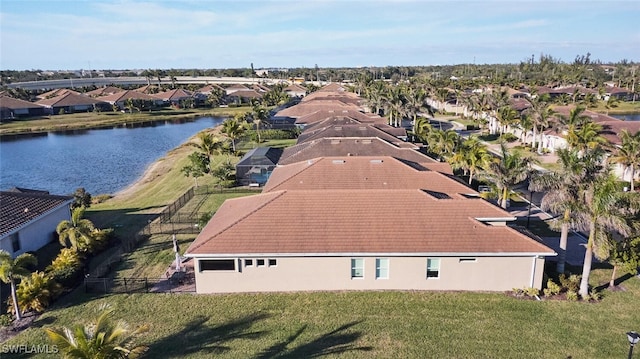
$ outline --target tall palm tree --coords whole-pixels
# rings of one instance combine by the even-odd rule
[[[627,193],[619,191],[617,184],[617,178],[611,173],[606,171],[601,173],[597,178],[582,189],[576,198],[573,222],[577,229],[589,233],[585,254],[579,293],[583,297],[587,297],[589,293],[589,278],[593,256],[602,260],[609,256],[609,249],[611,233],[619,233],[624,236],[630,236],[632,228],[626,220],[629,213],[629,202],[625,202],[635,193]]]
[[[414,136],[415,136],[422,141],[425,141],[428,134],[432,129],[432,127],[427,118],[421,117],[419,117],[414,120],[413,127],[413,132]]]
[[[561,229],[557,267],[557,273],[563,274],[565,270],[566,255],[568,234],[571,226],[572,212],[575,206],[574,201],[582,186],[594,180],[595,176],[604,169],[601,164],[604,153],[603,151],[590,151],[582,156],[577,150],[560,149],[557,153],[560,170],[550,172],[538,173],[532,177],[529,187],[530,191],[544,192],[541,204],[542,209],[555,213],[563,214],[557,221],[560,223]]]
[[[508,105],[502,107],[497,110],[496,117],[500,123],[501,127],[499,132],[502,134],[508,131],[508,129],[516,124],[518,120],[518,116],[517,111],[510,106]]]
[[[149,330],[148,325],[143,325],[131,331],[124,322],[116,322],[112,321],[113,309],[101,307],[101,312],[94,323],[87,325],[78,324],[70,328],[65,327],[44,329],[49,339],[60,351],[66,358],[95,358],[99,359],[132,358],[139,358],[149,349],[145,346],[133,343],[138,335]]]
[[[253,122],[255,126],[258,139],[258,143],[261,143],[260,130],[260,126],[264,124],[265,122],[269,117],[269,111],[263,106],[254,106],[253,109],[252,114]]]
[[[616,149],[615,153],[611,159],[612,161],[625,167],[625,172],[628,168],[630,172],[630,190],[634,192],[634,183],[636,168],[640,168],[640,131],[638,131],[634,134],[632,134],[624,128],[619,135],[621,139],[621,145]]]
[[[96,229],[93,223],[89,220],[83,218],[85,207],[79,207],[72,210],[71,220],[64,220],[60,222],[56,228],[56,231],[59,236],[59,240],[61,245],[68,248],[72,248],[78,252],[86,252],[90,249],[94,241],[93,234],[95,233]]]
[[[241,137],[244,133],[246,128],[243,125],[236,117],[232,119],[228,119],[223,122],[221,132],[227,136],[232,142],[232,147],[234,154],[236,151],[236,140]]]
[[[18,305],[18,301],[16,289],[16,282],[23,278],[27,278],[30,274],[29,267],[37,265],[37,261],[36,257],[29,253],[24,253],[18,256],[14,259],[9,252],[0,249],[0,280],[5,283],[10,285],[11,289],[11,293],[15,314],[17,320],[21,320],[22,316]]]
[[[517,151],[510,152],[503,142],[501,145],[501,154],[489,164],[481,174],[482,178],[494,184],[500,192],[500,196],[499,201],[502,208],[507,208],[507,200],[512,192],[512,188],[529,177],[531,173],[531,166],[536,160],[522,155]]]
[[[205,131],[198,133],[197,138],[199,141],[199,143],[195,143],[191,142],[190,145],[198,149],[202,154],[206,155],[210,162],[213,155],[219,154],[222,146],[222,141],[211,133]]]
[[[581,152],[585,152],[585,151],[606,145],[609,142],[602,136],[600,134],[603,129],[603,126],[590,120],[578,126],[573,126],[569,128],[566,138],[569,147],[574,148]]]

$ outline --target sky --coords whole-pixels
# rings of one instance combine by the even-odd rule
[[[408,66],[466,64],[518,63],[543,54],[571,63],[577,55],[591,54],[591,58],[613,63],[624,59],[640,63],[640,0],[616,1],[517,1],[343,0],[264,0],[260,1],[168,0],[163,1],[49,0],[0,0],[0,70],[183,69],[254,68]]]

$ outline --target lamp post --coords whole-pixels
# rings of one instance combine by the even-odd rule
[[[628,359],[632,359],[634,345],[638,343],[640,340],[640,334],[634,331],[631,331],[626,333],[630,344]]]

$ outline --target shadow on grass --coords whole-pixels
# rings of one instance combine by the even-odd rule
[[[352,351],[370,351],[373,347],[357,347],[352,344],[363,335],[360,331],[353,332],[347,331],[352,327],[360,323],[359,321],[346,324],[328,333],[322,335],[306,343],[305,342],[290,349],[287,347],[296,340],[306,329],[306,325],[304,325],[296,332],[284,340],[268,348],[256,357],[256,359],[265,359],[286,358],[290,359],[303,358],[313,358],[327,355],[340,354]]]
[[[150,344],[146,357],[153,358],[180,358],[189,354],[198,353],[210,355],[221,354],[227,352],[232,349],[227,342],[239,339],[256,339],[267,333],[263,331],[251,331],[251,326],[256,322],[268,318],[268,315],[263,313],[255,313],[215,326],[209,326],[207,323],[209,317],[203,316],[199,316],[188,323],[182,330],[162,339]]]

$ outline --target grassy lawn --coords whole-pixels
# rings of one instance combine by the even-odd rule
[[[624,357],[629,347],[624,332],[637,328],[640,318],[637,304],[640,300],[640,279],[632,278],[624,282],[627,291],[607,292],[600,303],[522,300],[499,293],[428,292],[335,292],[209,295],[177,294],[153,294],[113,295],[97,298],[90,297],[79,292],[72,294],[64,304],[43,314],[32,327],[6,343],[35,345],[47,343],[41,327],[65,325],[86,321],[101,303],[108,303],[115,308],[118,318],[126,320],[130,325],[151,324],[151,330],[138,339],[150,347],[147,357],[184,358],[305,358],[318,356],[358,358],[506,358],[511,357],[534,358],[601,358]],[[606,282],[608,270],[595,270],[593,278]]]

